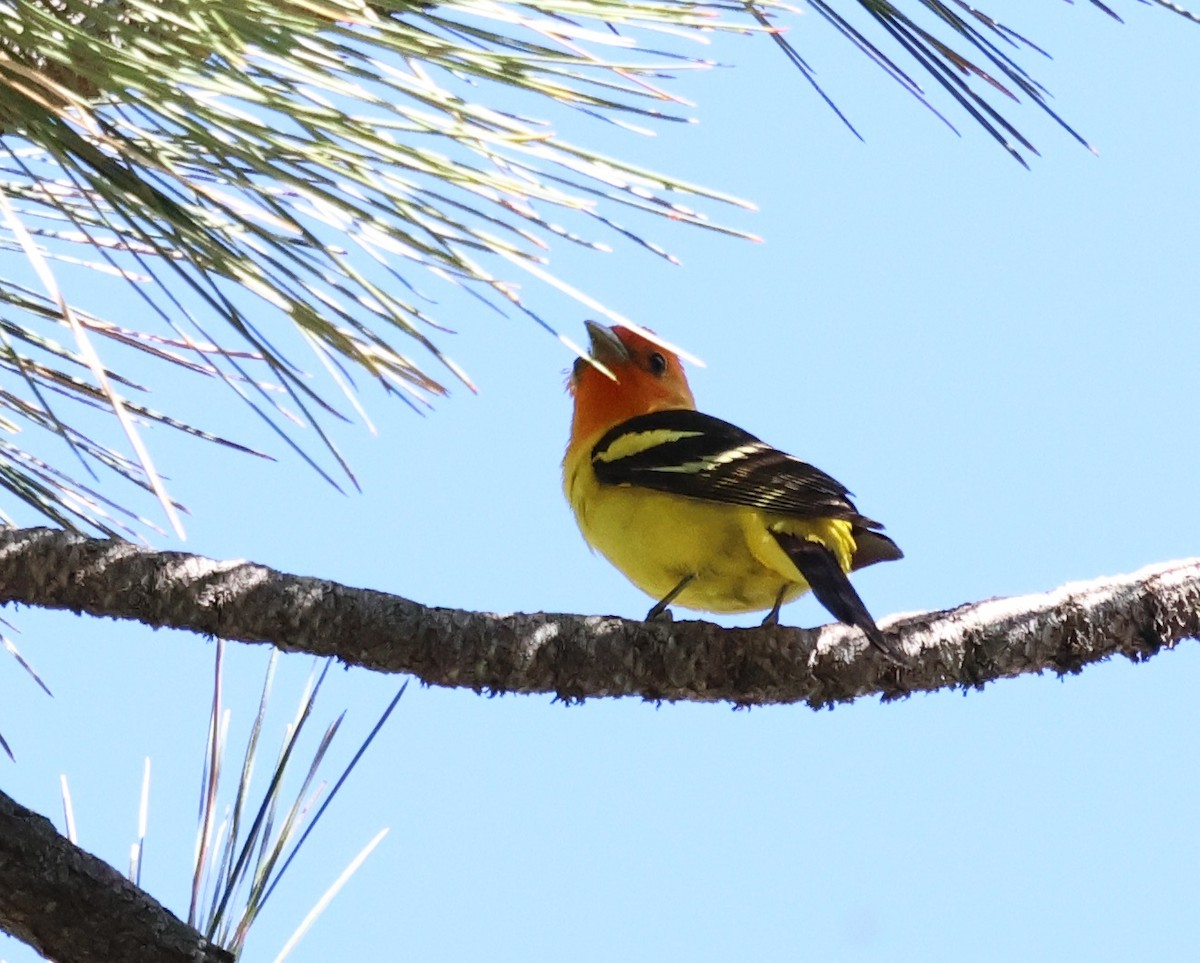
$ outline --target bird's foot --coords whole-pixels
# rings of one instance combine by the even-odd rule
[[[651,608],[643,621],[650,622],[654,622],[669,623],[673,622],[673,614],[669,607],[660,602]]]
[[[672,621],[673,619],[668,607],[678,596],[695,578],[695,574],[688,574],[682,578],[676,586],[650,609],[644,621]]]
[[[779,590],[772,608],[762,621],[761,626],[766,627],[778,626],[779,622],[780,611],[787,585],[785,583]]]

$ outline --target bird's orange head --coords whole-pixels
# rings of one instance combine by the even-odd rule
[[[633,417],[661,410],[695,409],[695,402],[678,356],[640,334],[623,327],[607,327],[593,321],[587,321],[591,356],[611,373],[611,377],[584,358],[577,359],[569,380],[569,390],[575,400],[571,435],[572,443],[589,439]]]

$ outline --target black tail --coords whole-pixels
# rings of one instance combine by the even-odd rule
[[[819,542],[784,533],[772,533],[776,539],[808,583],[816,599],[839,621],[860,628],[872,644],[893,662],[904,664],[907,660],[897,645],[886,637],[878,627],[832,552]]]
[[[881,561],[891,561],[903,558],[903,553],[892,539],[880,532],[864,526],[855,526],[853,532],[856,548],[851,567],[851,572]]]

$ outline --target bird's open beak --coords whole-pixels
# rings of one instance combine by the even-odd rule
[[[590,341],[590,353],[593,359],[606,366],[613,363],[628,361],[630,357],[628,350],[611,328],[591,320],[586,320],[585,325]]]

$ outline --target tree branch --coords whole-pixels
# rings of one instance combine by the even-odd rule
[[[245,561],[215,561],[186,553],[160,552],[119,540],[101,540],[50,529],[0,530],[0,601],[83,612],[327,656],[378,671],[411,673],[427,683],[495,692],[550,692],[566,699],[626,695],[648,698],[752,704],[804,702],[816,708],[876,693],[889,698],[946,687],[978,687],[991,680],[1050,669],[1062,675],[1118,653],[1139,661],[1188,637],[1200,637],[1200,559],[1163,563],[1130,575],[1071,584],[1046,594],[981,601],[946,611],[892,617],[880,623],[913,657],[910,666],[894,667],[876,656],[856,630],[836,625],[810,630],[782,627],[728,629],[702,621],[644,623],[612,617],[545,614],[498,615],[428,607],[401,597],[283,573]]]
[[[0,927],[25,942],[50,959],[88,963],[232,963],[234,956],[209,942],[106,863],[71,843],[57,832],[49,820],[25,808],[0,791]]]

